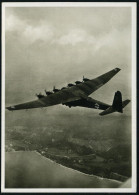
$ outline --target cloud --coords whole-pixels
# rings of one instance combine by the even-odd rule
[[[95,41],[94,37],[88,34],[85,30],[79,29],[72,29],[74,30],[70,30],[66,35],[62,35],[59,39],[53,41],[61,45],[69,45],[67,44],[74,46],[79,43],[84,43],[82,42],[90,43],[94,43]]]
[[[80,43],[86,43],[91,44],[95,42],[95,40],[93,36],[88,33],[84,30],[80,28],[81,29],[69,29],[68,33],[65,34],[65,32],[59,32],[61,33],[60,37],[59,34],[52,25],[48,24],[47,21],[43,20],[41,20],[35,25],[34,25],[31,23],[29,23],[29,20],[25,20],[21,19],[12,13],[6,17],[5,27],[6,32],[15,33],[16,31],[17,38],[18,38],[22,41],[27,44],[29,43],[33,43],[38,40],[41,40],[46,42],[51,41],[49,42],[53,44],[64,45],[70,45],[74,46]]]
[[[51,39],[53,36],[53,31],[51,27],[47,25],[43,25],[32,27],[34,26],[28,25],[27,25],[23,33],[23,36],[27,39],[31,41],[29,42],[35,42],[37,40],[47,41]]]
[[[101,48],[105,48],[113,50],[117,50],[118,52],[119,48],[121,53],[121,48],[123,48],[127,51],[131,46],[131,40],[130,35],[131,35],[129,31],[126,30],[128,29],[123,29],[122,31],[116,30],[118,29],[114,29],[108,33],[104,33],[101,37],[100,35],[96,40],[95,49],[95,51],[99,51]]]
[[[19,18],[12,14],[10,15],[7,17],[6,16],[5,25],[5,30],[8,31],[22,31],[26,25],[26,23],[25,22],[20,20]]]
[[[34,25],[29,24],[27,21],[19,19],[18,17],[12,14],[7,17],[6,16],[5,27],[6,32],[15,33],[15,32],[19,33],[19,39],[20,39],[27,43],[32,43],[38,40],[46,41],[50,40],[53,36],[53,27],[45,22],[40,21],[40,23],[39,24],[34,26]]]

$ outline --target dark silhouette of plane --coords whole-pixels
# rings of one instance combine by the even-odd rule
[[[122,95],[120,91],[115,92],[114,99],[112,105],[109,105],[94,99],[88,96],[108,82],[111,78],[117,74],[120,70],[119,68],[116,68],[94,79],[83,78],[83,82],[76,82],[76,86],[70,83],[67,88],[64,87],[60,90],[53,88],[54,93],[50,92],[49,92],[45,90],[47,96],[43,96],[39,97],[37,94],[38,100],[33,101],[8,107],[6,108],[11,111],[18,110],[26,109],[39,108],[51,106],[59,104],[65,105],[71,107],[75,107],[77,106],[91,108],[103,110],[104,111],[99,114],[102,115],[106,115],[115,112],[123,113],[123,108],[131,101],[128,99],[122,102]]]

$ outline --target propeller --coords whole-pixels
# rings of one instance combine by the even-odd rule
[[[83,81],[88,81],[89,79],[84,77],[83,75]]]
[[[53,92],[55,90],[55,86],[53,86]]]
[[[47,92],[46,88],[45,91],[44,89],[45,93]]]

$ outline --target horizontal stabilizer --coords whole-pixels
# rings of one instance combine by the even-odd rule
[[[122,107],[124,108],[129,102],[130,104],[130,100],[126,99],[128,100],[126,100],[122,102]]]
[[[113,107],[110,106],[110,107],[103,111],[104,112],[102,112],[98,114],[102,116],[105,115],[115,112],[115,109],[114,111]]]

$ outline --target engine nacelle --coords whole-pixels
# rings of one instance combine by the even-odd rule
[[[69,82],[68,87],[71,87],[75,85],[70,83]]]
[[[83,83],[81,81],[77,81],[74,83],[78,84]]]

